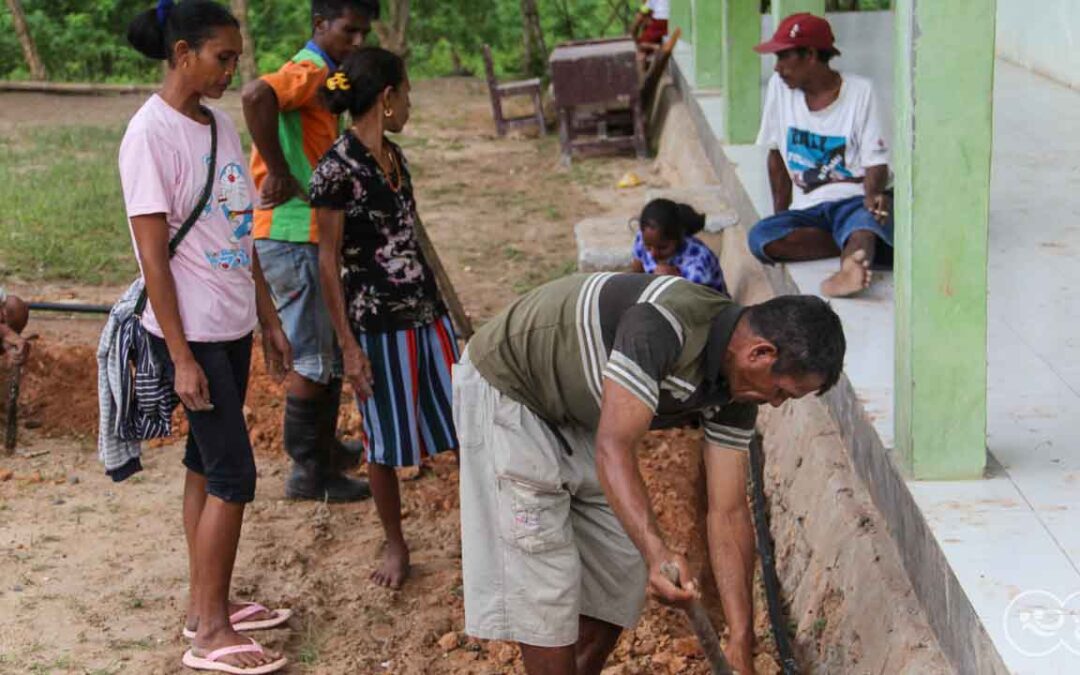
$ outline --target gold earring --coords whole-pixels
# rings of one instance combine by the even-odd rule
[[[393,116],[393,111],[388,107],[384,109],[384,117],[389,118]]]

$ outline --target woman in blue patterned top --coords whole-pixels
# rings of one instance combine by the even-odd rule
[[[654,199],[645,206],[639,218],[639,229],[633,245],[632,271],[651,274],[680,276],[723,293],[728,293],[718,258],[708,246],[694,236],[704,228],[705,216],[688,205],[665,199]]]

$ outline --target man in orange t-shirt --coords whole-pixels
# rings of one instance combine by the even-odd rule
[[[343,475],[344,465],[361,451],[345,445],[335,437],[342,380],[340,358],[331,323],[319,289],[317,233],[314,216],[307,199],[307,186],[314,167],[339,135],[339,119],[323,106],[318,94],[328,76],[347,55],[362,45],[379,13],[379,0],[312,0],[312,39],[277,71],[245,85],[242,96],[244,115],[254,143],[250,170],[260,199],[255,212],[253,233],[260,262],[294,353],[293,368],[286,381],[284,444],[294,466],[286,485],[286,497],[337,502],[359,500],[371,495],[367,483]]]

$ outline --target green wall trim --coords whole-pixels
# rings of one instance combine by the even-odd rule
[[[987,245],[992,129],[995,0],[896,0],[896,30],[895,249],[896,323],[895,401],[896,451],[900,465],[915,479],[981,478],[986,463],[986,419]]]
[[[695,78],[696,87],[700,89],[720,89],[724,86],[723,15],[723,0],[693,0],[694,16],[694,37],[693,41]]]
[[[669,27],[669,34],[676,26],[682,29],[682,35],[680,39],[687,42],[689,44],[693,44],[693,13],[692,0],[671,0]]]
[[[756,0],[714,0],[722,4],[723,14],[724,115],[725,140],[730,143],[753,143],[756,137],[761,117],[761,58],[752,48],[761,41],[761,17]]]
[[[792,14],[803,12],[808,12],[823,17],[825,14],[825,0],[772,0],[771,5],[772,13],[774,20],[774,26],[779,24],[782,19]]]

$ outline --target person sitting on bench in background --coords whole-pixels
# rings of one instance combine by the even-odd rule
[[[29,321],[29,306],[17,296],[7,294],[3,287],[0,287],[0,356],[6,356],[13,365],[20,365],[26,361],[29,353],[29,341],[20,335]]]
[[[652,54],[660,49],[668,32],[668,22],[670,14],[670,0],[646,0],[635,16],[630,32],[635,41],[638,51],[639,66],[644,66],[645,62]]]
[[[685,204],[662,198],[650,201],[644,208],[638,220],[639,230],[635,237],[631,270],[637,273],[680,276],[690,281],[707,286],[722,293],[728,293],[718,258],[712,250],[694,235],[704,228],[706,216]]]
[[[876,254],[891,254],[893,232],[890,199],[887,194],[889,150],[878,115],[872,84],[868,79],[832,70],[830,60],[838,54],[829,22],[812,14],[802,13],[784,18],[772,39],[755,47],[756,52],[776,54],[775,74],[770,78],[757,144],[769,146],[768,170],[775,214],[758,222],[749,233],[749,249],[762,262],[814,260],[842,255],[840,269],[821,284],[823,294],[839,298],[860,293],[871,284],[870,266]]]

